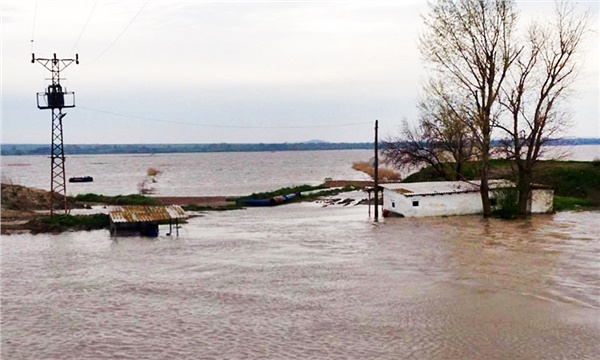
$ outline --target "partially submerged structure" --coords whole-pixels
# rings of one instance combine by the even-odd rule
[[[112,207],[109,213],[110,221],[110,232],[112,236],[116,236],[118,232],[139,234],[143,236],[157,237],[159,232],[159,223],[164,222],[169,224],[169,236],[172,232],[173,221],[178,235],[178,230],[179,220],[184,219],[188,217],[185,211],[181,206],[175,205],[169,205],[167,206],[116,206]]]
[[[480,191],[480,181],[445,181],[441,182],[399,183],[381,185],[383,192],[383,216],[393,216],[412,217],[478,214],[483,212]],[[545,187],[534,186],[528,204],[528,211],[532,213],[549,213],[553,211],[553,190]],[[489,180],[490,192],[490,201],[493,209],[499,205],[498,201],[504,191],[511,189],[516,190],[515,184],[505,180]]]
[[[298,193],[291,193],[291,194],[275,196],[270,198],[264,199],[250,199],[242,198],[236,200],[236,204],[244,206],[274,206],[283,204],[301,195]]]

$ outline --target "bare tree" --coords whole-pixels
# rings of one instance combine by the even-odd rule
[[[449,180],[459,180],[463,179],[464,164],[475,157],[475,151],[470,130],[461,119],[457,118],[456,111],[461,111],[458,105],[451,107],[447,106],[448,99],[437,97],[444,84],[431,82],[428,86],[432,89],[426,92],[428,97],[419,103],[420,116],[417,126],[411,126],[407,120],[403,121],[400,139],[387,139],[382,144],[382,153],[387,162],[398,168],[410,169],[424,165],[430,167],[442,178]]]
[[[502,142],[507,158],[513,160],[519,188],[518,210],[521,215],[527,214],[528,199],[531,195],[531,185],[534,167],[542,154],[544,144],[562,131],[568,125],[569,117],[564,101],[572,91],[572,86],[576,78],[578,66],[577,55],[580,50],[584,36],[589,29],[589,12],[577,14],[574,3],[561,2],[556,4],[556,24],[546,24],[534,23],[528,28],[525,46],[514,65],[508,80],[503,84],[500,102],[509,115],[497,125],[506,135]]]
[[[430,12],[424,19],[426,29],[420,40],[420,50],[423,57],[433,68],[433,78],[444,79],[461,97],[460,106],[454,101],[448,101],[447,106],[470,130],[479,149],[480,159],[482,163],[481,178],[481,194],[484,216],[488,216],[492,213],[489,198],[489,165],[492,133],[498,113],[497,97],[511,65],[519,55],[519,50],[514,46],[513,41],[517,18],[514,1],[504,0],[440,0],[430,3]],[[452,96],[441,97],[449,100]]]
[[[390,164],[399,169],[413,169],[422,166],[429,166],[439,176],[445,179],[449,177],[446,164],[447,160],[446,155],[438,146],[439,143],[429,134],[423,126],[412,127],[405,119],[402,125],[401,138],[390,138],[383,141],[381,145],[381,151],[386,163]]]

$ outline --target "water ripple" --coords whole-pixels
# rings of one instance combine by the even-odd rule
[[[565,213],[515,223],[469,216],[432,219],[387,219],[374,227],[367,217],[365,208],[322,208],[307,203],[280,208],[208,214],[185,225],[180,237],[161,237],[156,240],[126,237],[114,243],[103,230],[59,235],[15,235],[2,238],[2,359],[463,359],[592,358],[600,352],[600,285],[598,273],[600,248],[595,239],[600,213]]]

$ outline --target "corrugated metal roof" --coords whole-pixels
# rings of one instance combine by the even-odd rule
[[[166,206],[115,206],[110,210],[109,215],[112,222],[117,223],[151,222],[156,221],[187,218],[187,215],[181,206],[175,205],[170,205]]]
[[[478,192],[480,188],[480,181],[475,180],[467,182],[459,181],[424,182],[410,183],[405,183],[383,184],[381,187],[394,191],[406,197],[442,195],[462,193],[473,192]],[[514,183],[506,180],[489,180],[489,187],[491,190],[495,189],[515,187]]]

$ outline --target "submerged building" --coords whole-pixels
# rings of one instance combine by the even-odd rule
[[[444,181],[437,182],[397,183],[380,185],[383,190],[383,215],[409,217],[478,214],[483,213],[480,191],[480,181]],[[549,188],[540,186],[534,186],[528,204],[528,211],[532,213],[551,213],[553,209],[553,190]],[[514,183],[504,180],[489,180],[490,192],[490,201],[493,208],[498,206],[498,200],[505,189],[516,189]]]
[[[153,237],[157,237],[159,233],[159,223],[163,223],[168,222],[169,226],[169,236],[172,232],[174,222],[178,235],[179,221],[188,217],[186,212],[181,206],[175,205],[168,205],[166,206],[113,206],[109,213],[110,223],[109,230],[112,236],[116,236],[118,233],[139,235]]]

